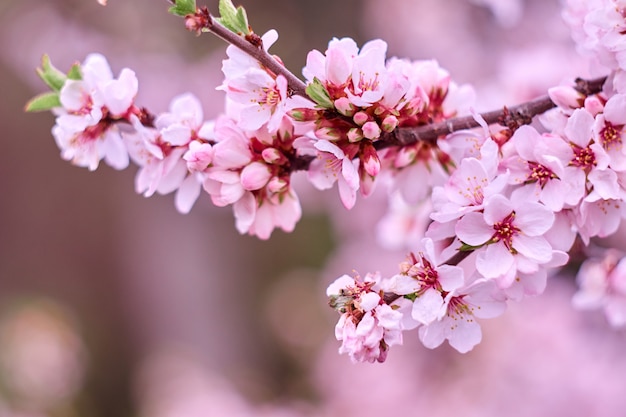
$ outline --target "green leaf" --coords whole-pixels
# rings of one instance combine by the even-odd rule
[[[25,111],[30,112],[48,111],[56,107],[61,107],[61,104],[58,92],[54,91],[40,94],[33,98],[27,103],[25,107]]]
[[[476,250],[489,243],[489,242],[477,246],[473,246],[462,242],[462,244],[460,248],[459,249],[460,252],[471,251],[472,251]]]
[[[36,69],[37,73],[42,80],[54,91],[58,92],[63,86],[67,80],[67,76],[62,72],[56,68],[51,64],[49,56],[45,53],[42,58],[41,68]]]
[[[251,34],[246,13],[242,6],[236,8],[233,4],[231,0],[220,0],[219,5],[219,9],[220,17],[216,19],[223,25],[234,33],[246,35]]]
[[[410,293],[412,294],[407,294],[403,296],[404,298],[408,299],[413,302],[418,298],[417,293]]]
[[[310,98],[321,107],[331,109],[335,107],[332,101],[328,92],[325,87],[317,77],[315,77],[312,83],[308,84],[306,88],[306,92],[309,97]]]
[[[67,74],[67,78],[71,80],[82,80],[82,76],[81,67],[79,63],[74,63],[70,69]]]
[[[184,17],[188,15],[196,13],[197,9],[196,2],[195,0],[175,0],[175,6],[170,7],[168,11],[172,14],[179,16]]]

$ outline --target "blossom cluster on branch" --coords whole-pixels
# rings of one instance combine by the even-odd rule
[[[566,264],[576,239],[588,246],[592,238],[613,235],[626,215],[626,150],[623,145],[626,114],[625,3],[616,0],[570,1],[564,13],[582,52],[595,58],[608,77],[550,89],[548,96],[529,103],[484,114],[473,112],[475,91],[470,85],[458,85],[436,61],[387,58],[387,43],[377,38],[360,47],[351,38],[331,39],[326,50],[309,52],[301,81],[282,65],[281,59],[267,52],[279,35],[273,29],[260,37],[251,31],[244,11],[226,0],[220,2],[220,19],[190,0],[176,1],[170,12],[184,17],[187,29],[197,33],[212,32],[230,42],[223,65],[226,112],[215,120],[205,120],[198,98],[188,93],[174,98],[167,113],[155,115],[135,103],[139,83],[133,71],[125,68],[115,78],[104,56],[94,53],[65,73],[54,68],[46,55],[38,74],[53,90],[31,100],[27,110],[51,110],[57,117],[52,133],[64,159],[94,171],[102,161],[116,169],[126,168],[131,160],[139,167],[134,186],[145,196],[175,192],[177,210],[186,214],[204,189],[216,206],[232,206],[238,231],[267,239],[276,227],[290,233],[303,214],[291,180],[293,172],[305,170],[309,181],[321,191],[337,185],[341,201],[348,210],[356,204],[358,194],[366,198],[377,187],[386,187],[396,206],[429,207],[419,213],[429,225],[423,238],[400,265],[398,274],[386,278],[377,273],[339,277],[327,290],[331,306],[341,314],[335,332],[342,352],[358,362],[384,361],[391,346],[401,344],[404,330],[418,329],[419,339],[431,349],[446,341],[461,353],[471,350],[482,338],[478,319],[497,317],[505,310],[507,302],[542,293],[550,272]],[[591,260],[580,269],[581,289],[574,302],[581,307],[605,308],[613,325],[626,323],[626,293],[622,258],[611,251],[608,260]],[[390,225],[416,223],[415,209],[389,213],[393,220],[380,228],[389,239],[407,240],[410,229]]]

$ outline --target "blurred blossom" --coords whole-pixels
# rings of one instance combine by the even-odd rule
[[[524,0],[469,0],[477,5],[481,5],[490,9],[494,16],[498,24],[502,25],[504,27],[512,27],[517,24],[522,16]]]
[[[228,382],[209,370],[193,355],[180,348],[163,349],[147,357],[139,368],[136,381],[136,393],[141,417],[182,417],[230,416],[245,417],[254,415],[246,402]]]
[[[282,276],[269,288],[265,303],[265,313],[269,324],[277,339],[286,349],[289,353],[303,360],[307,360],[325,338],[328,332],[328,323],[319,319],[327,308],[322,304],[325,300],[319,292],[318,283],[320,279],[316,271],[304,270],[296,270]]]
[[[0,365],[2,380],[13,398],[26,409],[43,410],[49,409],[69,400],[81,389],[84,377],[86,357],[85,347],[78,333],[73,317],[59,305],[47,300],[34,300],[9,310],[0,320]]]

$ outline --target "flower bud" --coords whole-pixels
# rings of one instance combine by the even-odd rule
[[[270,192],[275,194],[280,193],[286,191],[288,186],[288,182],[278,177],[274,177],[267,183],[267,188]]]
[[[271,173],[267,165],[261,162],[253,162],[248,165],[242,170],[240,180],[242,185],[244,189],[251,191],[260,189],[266,185],[271,177]]]
[[[581,107],[582,103],[584,99],[584,96],[572,87],[568,86],[557,86],[549,89],[548,94],[551,100],[558,106],[565,109],[575,109]]]
[[[296,121],[300,122],[317,121],[320,117],[319,111],[314,109],[308,108],[295,108],[288,111],[287,115]]]
[[[381,164],[376,150],[371,143],[368,143],[363,146],[361,161],[362,160],[365,171],[371,176],[374,177],[379,173]]]
[[[362,111],[359,112],[358,112],[353,116],[353,120],[357,125],[361,126],[367,122],[370,118],[368,114]]]
[[[356,108],[350,101],[347,97],[342,97],[334,101],[335,107],[339,113],[345,116],[350,117],[354,115],[356,111]]]
[[[265,148],[261,154],[265,162],[269,163],[267,164],[282,165],[287,162],[287,158],[280,151],[275,148]]]
[[[382,130],[386,132],[391,132],[397,127],[399,122],[397,118],[398,117],[396,117],[392,115],[387,115],[389,116],[385,117],[382,123]]]
[[[315,131],[315,136],[320,139],[325,139],[331,141],[335,141],[341,139],[341,132],[339,129],[330,127],[324,127],[320,128]]]
[[[381,131],[381,130],[377,123],[373,121],[370,121],[366,123],[362,126],[363,136],[369,139],[376,139],[380,137]]]
[[[354,127],[349,130],[347,134],[348,140],[351,142],[357,142],[363,139],[363,133],[361,129],[359,128]]]

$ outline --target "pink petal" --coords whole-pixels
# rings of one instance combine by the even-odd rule
[[[236,229],[242,234],[247,232],[254,221],[256,213],[257,205],[254,196],[251,192],[245,192],[239,200],[233,204],[233,209],[236,221]]]
[[[180,186],[175,197],[175,206],[178,211],[183,214],[189,213],[200,194],[201,189],[201,185],[197,178],[193,175],[189,175]]]
[[[462,353],[467,353],[482,340],[482,334],[480,325],[474,320],[461,319],[456,321],[456,325],[450,332],[448,338],[449,344],[459,352]]]
[[[414,302],[412,312],[411,314],[414,319],[423,324],[427,325],[440,318],[445,314],[446,310],[443,299],[440,292],[434,289],[430,288],[422,294],[418,296]]]
[[[493,227],[485,223],[482,213],[468,213],[464,216],[456,223],[455,230],[456,234],[461,241],[472,246],[478,246],[483,244],[490,240],[494,233]]]
[[[552,248],[545,238],[542,236],[527,236],[522,234],[513,237],[512,244],[513,248],[526,257],[540,264],[550,261],[552,257]]]
[[[514,257],[502,242],[491,244],[479,251],[476,260],[476,269],[484,278],[496,278],[508,272],[514,264]]]
[[[511,214],[514,210],[512,205],[510,201],[505,197],[501,195],[497,194],[492,196],[484,202],[485,206],[484,213],[484,218],[486,223],[493,225]]]
[[[514,220],[514,224],[521,229],[524,234],[531,236],[535,236],[542,235],[550,229],[554,222],[554,213],[550,209],[543,205],[538,203],[528,202],[530,203],[523,204],[516,209],[516,216]]]

